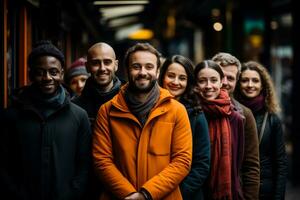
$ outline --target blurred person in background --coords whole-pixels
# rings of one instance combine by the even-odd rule
[[[285,196],[285,192],[287,173],[287,158],[283,135],[282,124],[277,114],[280,109],[272,79],[266,68],[259,63],[254,61],[250,61],[243,64],[242,67],[240,77],[234,94],[237,100],[252,110],[256,121],[259,140],[260,144],[259,146],[260,154],[260,189],[259,198],[262,200],[282,200]]]
[[[83,89],[88,78],[90,74],[87,71],[85,66],[86,60],[85,58],[81,57],[72,63],[70,67],[68,68],[66,73],[64,77],[65,79],[65,84],[69,87],[70,91],[72,97],[76,96],[80,96]]]
[[[180,55],[176,55],[165,60],[160,70],[159,83],[162,87],[166,89],[173,95],[175,99],[182,103],[185,107],[188,113],[193,135],[193,149],[192,164],[190,173],[188,174],[180,185],[182,196],[184,200],[199,200],[204,199],[203,192],[203,186],[208,176],[210,167],[210,144],[208,126],[207,121],[201,107],[199,96],[194,91],[195,83],[194,72],[193,74],[194,67],[193,63],[186,57]]]

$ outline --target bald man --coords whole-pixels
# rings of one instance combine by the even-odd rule
[[[84,109],[85,109],[88,114],[90,120],[90,124],[92,128],[99,108],[103,104],[111,99],[118,93],[121,86],[121,82],[115,74],[118,68],[118,61],[116,57],[114,49],[109,45],[105,43],[100,42],[93,45],[88,49],[86,66],[87,70],[91,75],[87,80],[84,88],[82,92],[81,96],[77,97],[72,101]],[[86,200],[87,199],[91,200],[98,199],[102,189],[100,182],[97,178],[92,169],[91,168],[90,173],[89,189]]]
[[[80,97],[74,99],[73,102],[80,106],[86,110],[90,119],[92,127],[99,108],[103,104],[114,97],[118,92],[121,86],[121,82],[115,74],[118,68],[118,61],[116,57],[114,49],[106,43],[101,42],[95,44],[88,49],[86,66],[87,70],[91,75],[87,81],[85,86]]]

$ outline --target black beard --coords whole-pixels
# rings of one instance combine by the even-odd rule
[[[141,88],[136,87],[136,86],[132,80],[129,80],[129,84],[128,89],[134,93],[146,93],[150,92],[155,85],[157,81],[158,80],[151,80],[151,81],[148,87],[146,88],[141,89]]]

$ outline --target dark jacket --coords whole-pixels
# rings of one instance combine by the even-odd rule
[[[33,200],[65,200],[82,199],[86,189],[88,169],[90,168],[91,134],[88,117],[85,111],[76,105],[70,102],[69,96],[65,95],[62,103],[51,108],[49,112],[42,114],[41,110],[46,110],[38,102],[33,100],[32,95],[35,91],[30,86],[22,89],[14,98],[13,105],[5,111],[1,117],[1,161],[5,164],[1,164],[1,183],[6,187],[1,189],[0,195],[7,195],[8,199]],[[66,92],[62,89],[62,93]]]
[[[244,145],[244,153],[241,171],[241,179],[243,190],[243,194],[246,200],[258,200],[260,178],[260,174],[259,151],[259,146],[257,130],[255,119],[251,110],[238,102],[234,99],[232,99],[233,104],[239,112],[244,118],[244,134],[245,138]]]
[[[271,199],[274,200],[280,200],[284,199],[285,195],[285,189],[287,174],[287,157],[285,149],[283,134],[281,122],[277,115],[269,113],[266,124],[263,136],[260,145],[260,162],[261,170],[260,193],[260,199],[265,200]],[[264,120],[265,110],[262,110],[254,114],[256,121],[259,134]]]
[[[209,174],[210,162],[210,144],[208,124],[204,114],[202,111],[200,113],[196,111],[188,105],[184,104],[188,112],[189,118],[191,124],[193,139],[193,156],[191,170],[187,176],[183,181],[180,186],[181,191],[183,200],[199,200],[204,199],[203,192],[203,186]]]
[[[98,87],[97,83],[91,78],[93,77],[89,77],[87,80],[84,88],[81,95],[78,97],[73,99],[72,101],[76,104],[84,109],[88,114],[91,124],[93,124],[95,120],[98,111],[101,105],[112,99],[119,91],[122,83],[116,76],[114,79],[114,84],[112,89],[108,92],[104,93],[99,90]]]
[[[85,110],[88,114],[90,122],[91,127],[93,128],[94,122],[97,115],[97,113],[101,105],[112,99],[119,91],[123,81],[121,82],[116,76],[114,79],[114,83],[112,89],[109,91],[104,93],[97,88],[99,87],[97,84],[92,78],[93,77],[89,77],[86,82],[85,86],[80,96],[73,99],[72,100],[73,102]],[[97,176],[96,176],[92,167],[90,170],[89,181],[87,195],[88,200],[98,200],[103,188]]]

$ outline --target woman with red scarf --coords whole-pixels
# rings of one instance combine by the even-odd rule
[[[287,173],[287,161],[284,142],[281,122],[276,113],[280,110],[279,106],[271,77],[265,68],[260,64],[254,61],[250,61],[243,64],[238,84],[235,93],[236,98],[243,104],[251,109],[256,120],[260,143],[260,165],[261,169],[260,174],[260,199],[267,200],[269,199],[276,200],[284,199]]]
[[[243,120],[233,106],[226,90],[222,88],[222,82],[224,75],[221,68],[216,62],[210,60],[206,60],[196,65],[194,73],[197,80],[196,89],[202,100],[202,104],[203,110],[208,121],[211,147],[211,169],[207,185],[208,189],[207,195],[207,199],[218,200],[237,200],[244,199],[242,189],[240,182],[239,172],[242,164],[244,145],[244,141]]]

